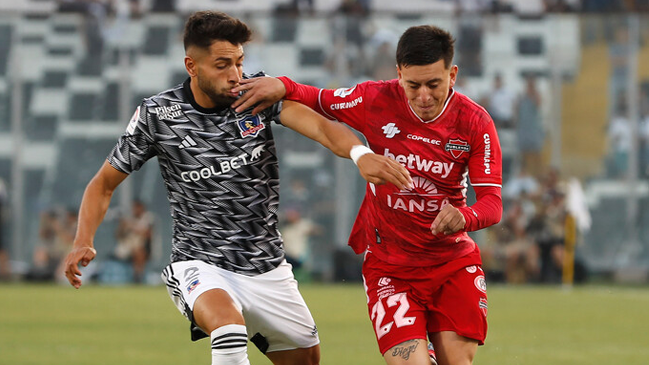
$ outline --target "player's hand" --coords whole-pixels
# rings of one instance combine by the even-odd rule
[[[401,190],[412,188],[412,179],[408,170],[402,165],[396,161],[388,157],[382,155],[371,153],[367,153],[358,159],[357,163],[361,176],[367,181],[379,185],[387,183],[391,183]]]
[[[252,113],[254,115],[269,107],[282,99],[286,93],[286,89],[282,81],[276,78],[270,77],[258,77],[249,79],[242,79],[239,86],[235,87],[232,91],[237,92],[245,91],[231,106],[236,112],[240,112],[254,106]]]
[[[82,284],[80,277],[82,275],[78,266],[79,264],[85,267],[94,259],[97,253],[95,249],[87,246],[74,248],[66,257],[64,263],[65,275],[72,286],[78,289]]]
[[[441,210],[431,225],[431,232],[435,235],[442,233],[446,235],[452,234],[464,229],[466,221],[462,213],[455,207],[450,204],[448,204]]]

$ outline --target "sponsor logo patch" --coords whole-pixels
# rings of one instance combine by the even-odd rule
[[[173,104],[169,106],[163,106],[154,108],[153,111],[157,115],[159,120],[167,119],[171,119],[179,117],[183,115],[180,105],[176,104]]]
[[[378,284],[380,286],[384,286],[388,285],[391,281],[392,280],[388,277],[383,277],[379,279]]]
[[[382,127],[382,128],[384,132],[383,132],[386,136],[386,138],[390,139],[401,132],[395,123],[389,123]]]
[[[474,265],[466,267],[467,272],[472,273],[478,272],[477,271],[477,267]]]
[[[356,86],[349,88],[340,88],[334,91],[334,96],[342,98],[344,98],[349,95],[355,90]]]
[[[484,276],[480,275],[475,278],[474,283],[477,289],[486,294],[487,287],[486,285],[486,281]]]
[[[138,122],[140,110],[140,107],[138,106],[130,120],[128,125],[126,131],[127,134],[132,135],[134,132],[136,128]]]
[[[484,298],[480,298],[479,303],[479,307],[481,311],[485,317],[487,316],[488,308],[488,304],[486,299]]]
[[[469,152],[470,151],[470,147],[468,143],[468,142],[458,139],[453,139],[446,143],[445,148],[445,150],[450,152],[453,157],[457,159],[458,158],[465,152]]]

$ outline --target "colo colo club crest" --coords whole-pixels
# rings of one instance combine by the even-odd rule
[[[237,124],[240,130],[241,137],[249,137],[247,136],[255,137],[261,130],[265,129],[265,125],[261,121],[258,115],[256,116],[248,116],[238,121]]]

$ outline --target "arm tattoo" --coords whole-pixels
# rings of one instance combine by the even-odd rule
[[[419,342],[418,340],[409,340],[395,347],[391,355],[394,357],[401,357],[405,360],[408,360],[411,354],[415,351],[418,346]]]

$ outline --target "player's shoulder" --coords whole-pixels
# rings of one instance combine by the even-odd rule
[[[370,80],[361,82],[350,88],[342,88],[334,90],[334,96],[345,97],[349,96],[354,97],[360,95],[364,95],[368,101],[378,102],[381,99],[386,98],[391,100],[399,94],[400,87],[397,80],[378,81]]]
[[[479,104],[467,96],[454,90],[455,108],[462,119],[472,121],[476,123],[493,123],[492,119],[489,114],[484,107]]]
[[[375,81],[371,80],[361,83],[369,90],[374,90],[378,93],[398,93],[400,86],[397,78],[390,80],[383,80]]]
[[[183,89],[185,84],[181,83],[158,93],[149,97],[143,99],[143,104],[147,109],[152,110],[157,107],[167,106],[171,106],[176,104],[185,102],[184,97],[184,93]]]

